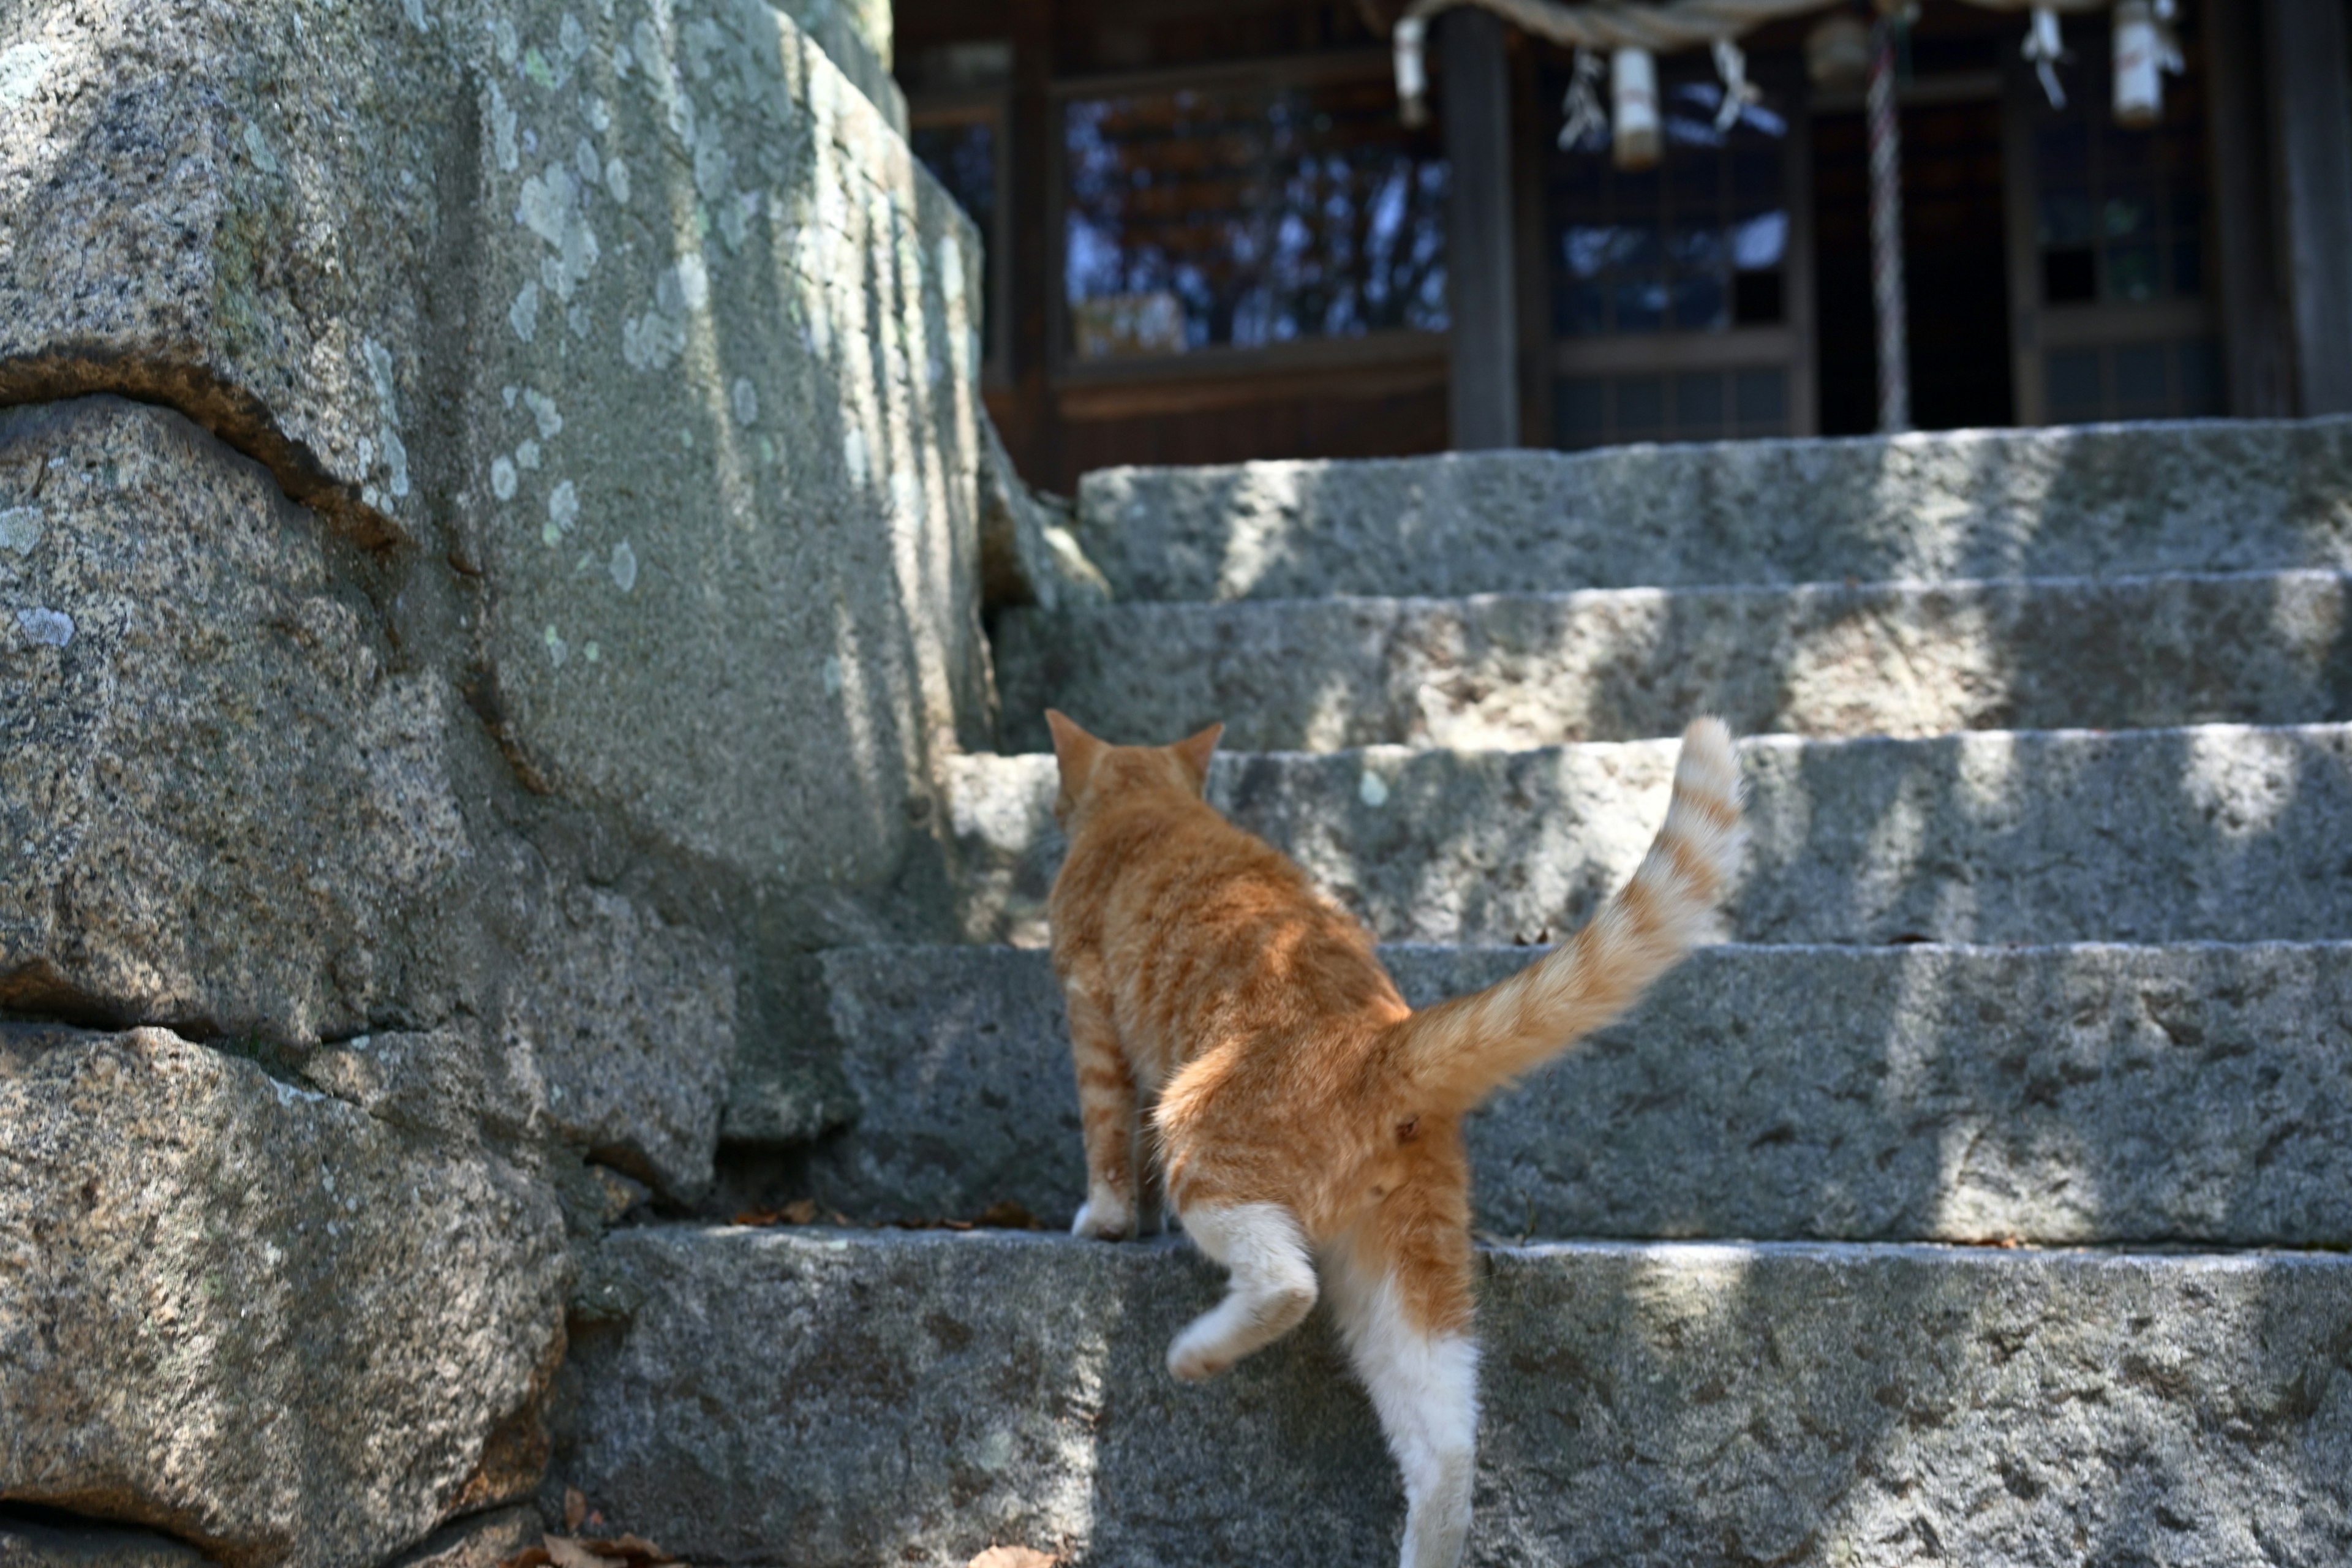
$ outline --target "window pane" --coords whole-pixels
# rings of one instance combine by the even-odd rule
[[[2053,352],[2047,355],[2045,368],[2047,396],[2052,418],[2063,422],[2097,419],[2102,403],[2098,350]]]
[[[1768,147],[1749,147],[1735,151],[1731,160],[1732,195],[1743,207],[1779,202],[1781,196],[1782,163],[1777,150]]]
[[[1685,268],[1711,268],[1720,266],[1726,254],[1723,232],[1711,223],[1677,224],[1673,232],[1670,253],[1675,264]]]
[[[2045,251],[2042,256],[2043,298],[2046,303],[2067,303],[2091,300],[2096,297],[2095,255],[2089,247]]]
[[[2160,291],[2157,247],[2150,243],[2112,247],[2107,253],[2107,298],[2119,301],[2137,301],[2156,299]]]
[[[1661,168],[1639,173],[1618,171],[1604,146],[1558,151],[1549,156],[1549,191],[1556,317],[1562,330],[1581,334],[1725,331],[1737,321],[1778,321],[1784,318],[1782,278],[1790,240],[1782,177],[1789,125],[1770,103],[1748,104],[1727,128],[1715,124],[1723,91],[1703,54],[1693,53],[1666,61],[1662,89],[1666,149]],[[1596,313],[1577,286],[1601,284],[1608,308]],[[1556,104],[1566,85],[1563,56],[1544,100]]]
[[[1565,229],[1561,237],[1562,258],[1568,271],[1574,279],[1596,278],[1610,266],[1613,258],[1616,230],[1605,225],[1574,225]]]
[[[1559,290],[1554,329],[1562,335],[1585,335],[1601,332],[1606,329],[1606,287],[1595,282],[1573,282]]]
[[[1723,376],[1718,372],[1678,374],[1675,383],[1675,424],[1676,436],[1685,438],[1708,438],[1723,435],[1724,416]]]
[[[1654,331],[1663,328],[1667,293],[1663,280],[1653,278],[1620,279],[1614,289],[1615,311],[1614,327],[1618,332]]]
[[[1759,426],[1769,431],[1785,431],[1787,424],[1787,374],[1778,367],[1741,370],[1735,375],[1735,406],[1738,422],[1744,433],[1756,434]]]
[[[2207,182],[2200,83],[2193,54],[2187,75],[2166,85],[2162,124],[2152,132],[2117,126],[2105,109],[2111,90],[2104,55],[2084,54],[2065,110],[2052,111],[2036,103],[2030,111],[2042,121],[2034,132],[2037,237],[2042,254],[2045,303],[2134,302],[2167,298],[2196,298],[2203,289],[2201,243]]]
[[[1306,86],[1244,85],[1075,100],[1064,106],[1066,291],[1076,353],[1091,358],[1445,326],[1444,235],[1447,167],[1430,132],[1408,132],[1396,124],[1392,89],[1384,77]]]
[[[1776,209],[1745,218],[1735,226],[1731,238],[1732,265],[1742,271],[1759,271],[1780,267],[1785,258],[1789,226],[1787,212]]]
[[[2087,245],[2091,237],[2091,202],[2086,188],[2060,186],[2044,189],[2040,196],[2038,214],[2038,241],[2044,248],[2068,248]]]
[[[2115,382],[2116,411],[2118,416],[2128,418],[2160,417],[2173,411],[2168,375],[2168,351],[2163,344],[2142,344],[2114,349],[2111,362]]]
[[[2087,170],[2089,159],[2089,137],[2087,126],[2078,119],[2043,127],[2036,135],[2036,163],[2045,177],[2080,174]]]
[[[1561,380],[1556,384],[1554,402],[1555,437],[1557,446],[1573,449],[1605,444],[1608,437],[1605,379],[1586,377]]]
[[[2101,207],[2101,232],[2108,238],[2128,237],[2147,234],[2154,230],[2156,218],[2155,205],[2147,182],[2137,180],[2112,185]]]
[[[1616,406],[1616,436],[1619,440],[1654,440],[1664,434],[1664,379],[1657,376],[1625,376],[1615,381]]]
[[[1717,272],[1677,275],[1672,285],[1674,326],[1683,330],[1717,331],[1728,324],[1728,311],[1723,276]]]
[[[2179,347],[2180,375],[2180,401],[2178,412],[2186,417],[2218,417],[2224,410],[2220,362],[2216,344],[2209,339],[2185,341]]]
[[[2201,244],[2196,239],[2177,240],[2172,249],[2173,260],[2172,291],[2176,297],[2193,298],[2202,293]]]

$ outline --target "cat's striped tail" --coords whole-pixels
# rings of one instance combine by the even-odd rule
[[[1540,961],[1483,991],[1419,1011],[1394,1026],[1404,1075],[1434,1110],[1458,1113],[1623,1013],[1693,949],[1721,939],[1720,908],[1737,872],[1745,839],[1738,765],[1727,726],[1714,718],[1701,718],[1683,734],[1665,822],[1633,878],[1569,941]]]

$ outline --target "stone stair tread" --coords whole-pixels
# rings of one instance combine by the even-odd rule
[[[1633,1014],[1494,1101],[1468,1123],[1478,1226],[1496,1234],[2352,1245],[2352,942],[2000,947],[1720,946],[1697,952]],[[805,1180],[821,1202],[861,1218],[971,1216],[1004,1199],[1063,1225],[1084,1197],[1081,1142],[1061,994],[1045,953],[1007,947],[840,948],[823,955],[829,1016],[861,1117],[811,1156]],[[1538,956],[1526,948],[1394,945],[1381,954],[1415,1006],[1486,986]]]
[[[1970,731],[1925,739],[1759,736],[1741,742],[1752,835],[1747,872],[1731,916],[1740,940],[1790,942],[2326,940],[2352,930],[2352,724],[2119,731]],[[1363,748],[1327,753],[1222,753],[1212,766],[1210,799],[1300,861],[1319,885],[1389,941],[1512,941],[1574,928],[1633,870],[1664,815],[1675,742],[1646,741],[1508,750]],[[950,785],[972,940],[1043,943],[1045,900],[1062,852],[1051,755],[959,758]]]
[[[2352,417],[2300,421],[2235,421],[1917,434],[1900,437],[1634,447],[1576,454],[1521,450],[1376,460],[1259,462],[1222,468],[1100,469],[1081,480],[1076,535],[1119,600],[1216,600],[1727,583],[2084,575],[2352,565]]]
[[[2352,1549],[2352,1258],[2317,1253],[2122,1253],[1895,1246],[1580,1243],[1482,1251],[1483,1415],[1472,1563],[1916,1563],[2342,1562]],[[656,1226],[614,1233],[603,1264],[627,1315],[574,1338],[567,1478],[611,1518],[698,1563],[960,1563],[993,1542],[1075,1549],[1101,1568],[1205,1563],[1386,1565],[1394,1563],[1402,1494],[1371,1415],[1319,1310],[1298,1333],[1205,1386],[1179,1386],[1160,1368],[1167,1340],[1218,1293],[1215,1267],[1171,1241],[1113,1246],[1029,1234]]]
[[[995,626],[996,665],[1007,749],[1050,750],[1042,710],[1053,705],[1122,741],[1168,741],[1221,721],[1234,749],[1327,751],[1371,744],[1490,747],[1671,736],[1692,712],[1715,711],[1739,731],[1927,736],[1951,730],[2162,727],[2210,722],[2287,723],[2352,719],[2352,573],[2301,570],[2124,577],[1611,589],[1464,595],[1117,604],[1055,612],[1008,610]]]

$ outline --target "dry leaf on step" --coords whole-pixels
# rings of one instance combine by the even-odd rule
[[[564,1530],[567,1534],[576,1535],[588,1510],[583,1494],[577,1488],[566,1488],[563,1496],[563,1519]]]
[[[543,1542],[554,1568],[626,1568],[624,1560],[607,1557],[590,1550],[583,1542],[565,1536],[551,1534],[545,1537]]]
[[[1060,1561],[1057,1557],[1027,1546],[992,1546],[971,1559],[965,1568],[1053,1568]]]

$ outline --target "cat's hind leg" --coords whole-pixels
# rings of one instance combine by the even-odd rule
[[[1087,1196],[1071,1226],[1075,1235],[1109,1240],[1122,1239],[1137,1232],[1139,1207],[1135,1151],[1137,1137],[1137,1093],[1133,1075],[1110,1013],[1086,981],[1075,978],[1065,987],[1087,1172]]]
[[[1288,1332],[1307,1315],[1318,1297],[1316,1277],[1303,1231],[1290,1210],[1272,1202],[1188,1206],[1180,1215],[1186,1233],[1203,1252],[1231,1270],[1227,1294],[1217,1307],[1191,1322],[1171,1343],[1166,1363],[1171,1374],[1184,1381],[1200,1381],[1223,1372],[1238,1360]]]
[[[1325,1257],[1325,1279],[1331,1307],[1354,1366],[1370,1396],[1405,1485],[1407,1506],[1401,1568],[1457,1568],[1466,1549],[1475,1472],[1477,1349],[1470,1326],[1469,1252],[1466,1233],[1392,1212],[1401,1199],[1411,1209],[1411,1194],[1392,1194],[1388,1209]]]

